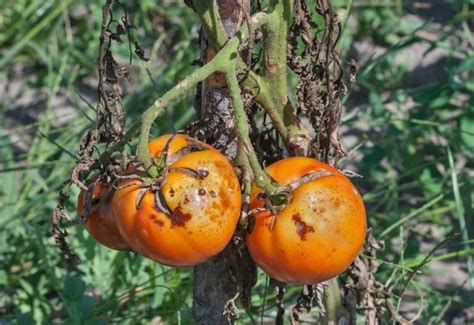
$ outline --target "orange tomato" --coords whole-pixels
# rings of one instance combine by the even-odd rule
[[[99,181],[95,183],[94,187],[92,190],[92,204],[85,227],[87,230],[95,240],[103,245],[116,250],[129,250],[129,247],[124,240],[117,227],[113,213],[111,203],[110,201],[100,202],[106,191],[106,187],[104,183]],[[82,190],[79,195],[77,210],[80,215],[83,211],[86,198],[86,191]]]
[[[117,218],[117,224],[123,236],[134,249],[141,254],[161,263],[173,266],[192,266],[203,262],[223,250],[232,238],[240,215],[241,197],[238,179],[229,161],[219,152],[208,145],[183,135],[176,135],[171,141],[167,151],[168,159],[173,159],[169,172],[165,175],[161,188],[155,189],[141,187],[137,179],[129,179],[121,181],[113,197],[113,211]],[[162,153],[171,135],[164,135],[150,142],[148,148],[152,157],[157,157]],[[201,146],[201,150],[192,150],[183,154],[182,149],[194,144]],[[179,152],[179,156],[174,156]]]
[[[362,248],[366,233],[366,216],[364,204],[360,195],[349,179],[333,167],[313,159],[302,157],[293,157],[278,161],[267,168],[267,172],[281,185],[286,185],[299,179],[310,172],[327,171],[332,175],[317,178],[301,184],[295,188],[287,205],[274,216],[267,210],[255,213],[255,223],[246,238],[247,245],[250,253],[257,265],[273,278],[286,283],[311,284],[318,283],[334,277],[346,270]],[[265,203],[257,196],[263,190],[254,186],[251,198],[250,209],[263,208]]]

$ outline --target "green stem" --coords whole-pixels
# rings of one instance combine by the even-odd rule
[[[122,140],[111,147],[99,157],[99,162],[102,163],[106,162],[114,152],[121,150],[137,130],[140,130],[139,142],[137,149],[137,156],[152,177],[156,176],[158,171],[153,166],[153,162],[148,152],[148,143],[150,130],[153,123],[162,112],[165,107],[171,104],[182,95],[192,88],[199,82],[209,77],[212,73],[224,70],[227,65],[237,57],[241,62],[241,58],[238,55],[238,47],[245,38],[248,37],[248,27],[243,27],[234,37],[229,40],[218,36],[219,46],[222,42],[223,47],[210,62],[195,71],[166,93],[144,112],[140,120],[134,123]],[[252,23],[259,26],[265,21],[266,14],[258,14],[253,17]],[[218,21],[223,28],[223,25],[215,14],[208,15],[206,12],[207,20],[202,22],[206,25]],[[220,36],[223,29],[217,27]],[[203,5],[196,5],[196,7],[202,9]],[[211,10],[217,10],[212,5]],[[213,2],[206,1],[208,5]],[[259,78],[255,73],[254,78]]]
[[[148,144],[151,127],[156,118],[160,115],[164,108],[168,106],[192,88],[199,82],[203,81],[212,74],[216,72],[222,72],[226,70],[229,65],[235,58],[240,42],[239,37],[233,37],[226,45],[213,59],[203,66],[192,73],[166,93],[144,112],[141,118],[139,141],[137,149],[137,158],[144,166],[150,176],[154,177],[158,175],[158,170],[154,165],[151,157],[148,151]]]
[[[217,50],[223,47],[228,40],[227,34],[220,18],[219,11],[216,1],[212,0],[193,0],[193,5],[201,20],[206,34],[208,36],[214,47],[216,51]]]
[[[290,142],[289,141],[289,136],[287,128],[285,124],[283,116],[277,107],[279,106],[275,104],[270,94],[269,88],[265,80],[258,76],[255,82],[255,85],[251,85],[251,89],[257,89],[251,92],[256,95],[255,99],[258,104],[261,105],[272,120],[273,125],[277,131],[286,143]],[[244,81],[244,85],[247,86],[251,83],[248,82],[249,78]]]
[[[173,102],[192,88],[199,82],[205,79],[213,73],[219,70],[220,61],[216,58],[195,71],[167,92],[142,114],[140,128],[139,141],[137,149],[137,159],[143,164],[145,168],[152,177],[157,176],[157,170],[153,168],[153,163],[150,155],[148,151],[148,144],[151,126],[158,116],[162,113],[163,109],[173,103]]]
[[[272,120],[276,130],[288,145],[290,139],[288,131],[284,121],[283,112],[284,105],[279,104],[272,99],[272,94],[269,90],[270,88],[266,81],[253,71],[249,70],[247,76],[242,84],[251,91],[257,103],[265,110]],[[223,24],[220,18],[217,6],[214,1],[208,1],[194,0],[194,6],[200,17],[205,30],[216,50],[224,46],[228,38]],[[260,13],[253,16],[250,22],[255,30],[267,24],[268,20],[269,14],[265,13]],[[248,70],[244,61],[238,53],[236,68],[237,66],[237,70],[244,71]],[[243,24],[239,31],[241,39],[245,39],[249,32],[247,24]],[[285,50],[285,56],[284,63],[286,67],[286,47]],[[284,93],[286,95],[286,88]]]
[[[329,280],[329,284],[325,292],[325,300],[326,314],[324,318],[324,324],[329,324],[333,325],[338,324],[339,315],[342,308],[342,303],[340,291],[337,277]]]
[[[285,129],[285,135],[280,132],[290,150],[293,143],[296,144],[297,137],[302,136],[309,139],[309,133],[298,121],[288,97],[287,64],[288,32],[292,22],[294,4],[294,0],[271,0],[269,6],[267,22],[262,28],[263,36],[263,46],[264,70],[262,76],[270,93],[266,95],[268,104],[272,106],[282,118],[282,123]],[[277,126],[274,119],[272,118],[276,128]]]
[[[275,101],[281,114],[284,114],[284,109],[287,99],[287,64],[286,66],[288,32],[292,17],[293,0],[271,0],[269,7],[269,15],[267,24],[263,26],[263,54],[265,67],[263,77],[268,83],[271,94],[271,96]]]
[[[249,134],[249,130],[247,118],[241,98],[241,93],[240,88],[236,74],[236,66],[234,60],[234,64],[229,66],[224,72],[229,90],[236,121],[236,128],[245,153],[247,155],[249,163],[253,171],[256,183],[268,193],[272,193],[279,187],[275,185],[259,164],[258,159],[250,141]]]

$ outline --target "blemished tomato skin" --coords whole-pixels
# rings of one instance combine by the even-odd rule
[[[92,197],[93,201],[98,201],[90,209],[87,221],[85,225],[86,229],[95,240],[101,244],[115,250],[129,250],[129,247],[120,233],[116,224],[112,209],[111,202],[100,202],[101,197],[105,194],[106,190],[105,184],[99,181],[94,186],[92,193]],[[79,193],[77,210],[80,215],[84,208],[86,193],[84,190]]]
[[[309,173],[324,170],[332,173],[332,175],[324,176],[302,184],[293,191],[291,200],[284,209],[278,212],[274,220],[269,210],[255,213],[255,223],[246,238],[247,247],[256,264],[273,278],[285,283],[314,284],[333,278],[346,270],[361,250],[363,246],[367,229],[365,208],[361,196],[350,180],[335,168],[311,158],[293,157],[278,161],[267,168],[267,173],[282,185],[286,185]],[[255,186],[252,191],[250,209],[265,207],[263,201],[257,197],[262,190]]]
[[[155,194],[151,189],[147,189],[138,207],[136,201],[141,188],[134,179],[121,181],[113,197],[113,210],[117,218],[118,227],[126,240],[137,252],[158,262],[172,266],[193,266],[203,262],[222,251],[232,238],[240,215],[241,203],[240,185],[232,166],[222,154],[208,145],[199,142],[204,150],[187,153],[172,163],[160,190],[163,199],[170,212],[170,216],[155,205]],[[169,145],[168,158],[189,144],[189,141],[198,142],[184,135],[176,135]],[[159,157],[171,135],[164,135],[150,142],[148,148],[152,157]],[[200,179],[181,171],[185,169],[195,171],[204,176]]]

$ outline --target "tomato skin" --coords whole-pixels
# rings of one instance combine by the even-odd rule
[[[171,170],[166,176],[160,191],[167,208],[171,211],[170,216],[155,205],[155,193],[147,187],[137,210],[136,201],[141,189],[137,180],[131,179],[120,182],[112,200],[114,213],[117,217],[117,224],[122,235],[137,252],[158,262],[172,266],[191,266],[199,264],[222,251],[232,238],[240,215],[241,197],[238,179],[231,165],[223,155],[208,145],[199,142],[204,150],[187,153],[171,164]],[[195,140],[183,135],[176,135],[169,145],[168,152],[169,157]],[[159,157],[171,135],[164,135],[150,142],[148,148],[152,157]],[[201,180],[179,170],[180,168],[200,172],[205,176]]]
[[[119,250],[129,250],[129,247],[120,233],[117,227],[110,200],[105,202],[99,202],[92,205],[89,212],[88,219],[85,225],[85,228],[94,239],[101,244],[112,249]],[[92,192],[92,197],[93,201],[99,201],[106,192],[106,186],[100,181],[94,185]],[[79,195],[77,210],[80,215],[83,211],[86,197],[86,191],[82,190]]]
[[[346,270],[363,247],[367,227],[365,209],[361,196],[350,180],[333,167],[313,159],[302,157],[293,157],[278,161],[267,168],[267,172],[281,185],[286,185],[306,174],[323,170],[328,171],[333,175],[324,176],[302,184],[293,191],[291,201],[273,218],[269,211],[263,211],[255,214],[255,223],[246,238],[247,247],[256,264],[273,278],[286,283],[313,284],[331,279]],[[264,207],[264,202],[257,197],[262,190],[255,186],[252,191],[250,209]]]

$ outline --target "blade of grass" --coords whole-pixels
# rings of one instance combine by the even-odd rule
[[[417,273],[419,271],[427,264],[431,261],[431,256],[433,256],[437,250],[438,250],[451,240],[455,239],[459,234],[452,234],[437,244],[413,270],[408,276],[400,291],[399,296],[399,300],[397,306],[397,310],[399,310],[403,296],[406,290],[406,289],[411,281]]]
[[[474,249],[472,248],[467,250],[466,249],[459,251],[444,254],[433,257],[430,260],[430,262],[441,261],[453,258],[467,257],[472,256],[474,255]],[[421,262],[422,261],[418,260],[416,261],[410,262],[405,265],[405,267],[411,268],[415,267],[421,263]]]
[[[50,162],[46,162],[37,164],[32,164],[24,166],[15,166],[9,167],[2,169],[0,169],[0,174],[5,173],[17,171],[22,171],[34,169],[40,169],[50,167],[54,167],[58,165],[59,164],[67,165],[71,165],[71,161],[48,161]]]
[[[8,41],[13,34],[18,33],[21,28],[27,24],[32,24],[35,22],[31,20],[38,18],[36,17],[30,17],[49,9],[53,4],[54,6],[54,1],[44,2],[46,1],[34,1],[27,5],[29,6],[23,9],[26,9],[22,11],[20,19],[18,19],[6,29],[0,38],[1,42]]]
[[[413,211],[406,216],[400,219],[396,222],[391,225],[382,232],[379,236],[379,238],[381,238],[385,236],[392,231],[411,219],[417,216],[437,203],[444,198],[444,194],[441,194],[436,197],[425,204],[419,208]]]
[[[269,284],[269,276],[267,275],[266,277],[264,289],[264,294],[263,301],[261,309],[260,318],[260,324],[263,324],[263,320],[264,316],[265,307],[267,296],[267,288]]]
[[[11,48],[6,52],[0,60],[0,70],[4,68],[17,53],[22,50],[25,45],[42,30],[53,20],[60,15],[69,3],[69,0],[67,1],[61,2],[61,4],[52,11],[42,20],[35,26],[19,41]]]
[[[60,144],[58,143],[47,134],[40,130],[38,130],[40,134],[52,144],[59,148],[61,151],[65,153],[69,156],[75,160],[79,160],[79,159],[75,154],[71,152]]]
[[[454,165],[454,161],[450,146],[448,146],[448,158],[449,164],[451,171],[451,175],[452,185],[455,203],[456,209],[456,216],[458,220],[460,230],[462,235],[462,239],[465,243],[465,249],[468,250],[470,249],[469,240],[469,235],[467,230],[463,203],[460,192],[460,188],[456,171]],[[472,290],[474,287],[474,261],[472,256],[467,256],[467,265],[470,281],[470,286]]]
[[[346,26],[350,16],[352,12],[353,6],[353,0],[349,0],[347,6],[345,15],[343,24],[342,25],[342,32],[340,36],[342,38],[343,35],[346,29]]]

